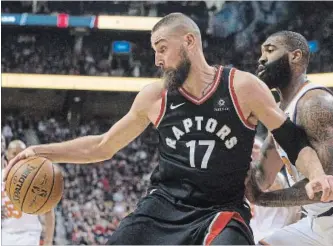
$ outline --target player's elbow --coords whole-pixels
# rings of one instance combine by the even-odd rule
[[[97,157],[96,158],[96,161],[102,161],[107,160],[112,158],[116,152],[112,146],[110,144],[105,134],[99,136],[100,138],[100,139],[94,150],[94,152],[93,156]]]

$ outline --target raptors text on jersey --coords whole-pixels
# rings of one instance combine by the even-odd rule
[[[233,86],[233,78],[236,70],[219,66],[217,71],[214,82],[205,96],[199,99],[189,93],[183,88],[170,92],[164,90],[160,114],[155,125],[159,134],[160,164],[151,177],[152,182],[174,197],[181,199],[193,204],[213,204],[242,203],[244,194],[244,182],[251,160],[251,153],[256,129],[245,120],[240,110]]]

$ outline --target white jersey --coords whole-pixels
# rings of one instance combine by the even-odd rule
[[[300,172],[298,172],[294,165],[291,164],[285,151],[275,142],[279,153],[283,162],[286,166],[288,179],[290,186],[294,185],[295,183],[305,178]],[[286,109],[285,112],[290,118],[291,121],[295,123],[296,117],[296,110],[297,104],[299,100],[304,94],[310,90],[317,89],[315,88],[320,88],[324,89],[325,87],[318,85],[313,84],[309,83],[304,85],[302,89],[297,93]],[[321,203],[311,204],[303,206],[303,207],[309,215],[318,215],[328,210],[333,206],[333,202],[329,203]]]
[[[301,208],[300,206],[288,207],[265,207],[254,205],[252,208],[253,216],[250,222],[250,225],[253,231],[254,237],[256,243],[262,239],[267,237],[271,235],[280,229],[288,225],[292,224],[296,222],[300,219]],[[280,173],[278,173],[277,177],[274,183],[278,185],[274,190],[279,189],[284,189],[289,187],[286,181],[284,176]]]
[[[2,224],[2,232],[12,233],[29,232],[37,232],[41,233],[42,229],[42,228],[41,224],[37,215],[34,215],[26,214],[14,208],[13,204],[12,203],[8,197],[5,191],[5,183],[2,183],[2,193],[1,206],[5,206],[5,210],[6,214],[4,220],[3,218],[1,222]]]
[[[253,206],[253,217],[250,222],[250,225],[253,231],[254,237],[256,243],[262,239],[271,235],[278,230],[286,226],[297,222],[300,217],[300,208],[296,206],[297,207],[271,207]]]

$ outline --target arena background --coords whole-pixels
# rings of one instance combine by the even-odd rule
[[[137,2],[114,1],[110,2],[82,1],[71,2],[19,1],[13,2],[1,1],[1,39],[2,105],[1,128],[6,140],[21,139],[29,145],[67,140],[78,136],[102,133],[127,112],[137,92],[145,85],[158,79],[159,74],[154,65],[154,55],[150,45],[150,29],[160,18],[171,12],[182,12],[193,18],[199,26],[202,32],[205,55],[209,63],[233,66],[254,73],[260,53],[260,45],[269,34],[281,30],[289,30],[300,32],[308,39],[312,53],[308,73],[312,81],[333,88],[333,2],[261,2],[221,1],[169,2],[165,1]],[[65,179],[65,190],[62,200],[56,208],[56,227],[55,244],[104,244],[107,236],[112,234],[121,219],[131,211],[140,197],[144,196],[152,169],[158,162],[158,153],[156,148],[158,139],[153,127],[149,127],[142,135],[121,151],[112,159],[96,165],[61,165]]]

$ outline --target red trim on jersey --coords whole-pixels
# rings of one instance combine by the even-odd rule
[[[156,119],[154,126],[155,124],[156,129],[157,128],[161,120],[165,113],[166,109],[166,94],[167,90],[163,90],[161,94],[162,94],[162,98],[160,110],[157,120]]]
[[[188,92],[182,87],[179,88],[180,93],[190,101],[195,104],[199,105],[203,103],[209,99],[216,90],[217,89],[220,82],[220,78],[223,70],[223,66],[219,66],[215,79],[207,94],[203,97],[199,99],[193,95],[192,95]]]
[[[211,223],[208,230],[209,230],[207,235],[205,236],[203,245],[210,245],[213,241],[223,230],[231,220],[232,219],[234,219],[246,225],[245,221],[243,219],[238,212],[234,212],[224,211],[226,212],[222,212],[218,213]]]
[[[232,68],[230,72],[229,85],[229,89],[232,100],[233,103],[237,113],[244,126],[252,130],[255,130],[255,126],[249,123],[245,118],[243,113],[242,112],[237,98],[234,87],[234,77],[236,70],[235,68]]]

